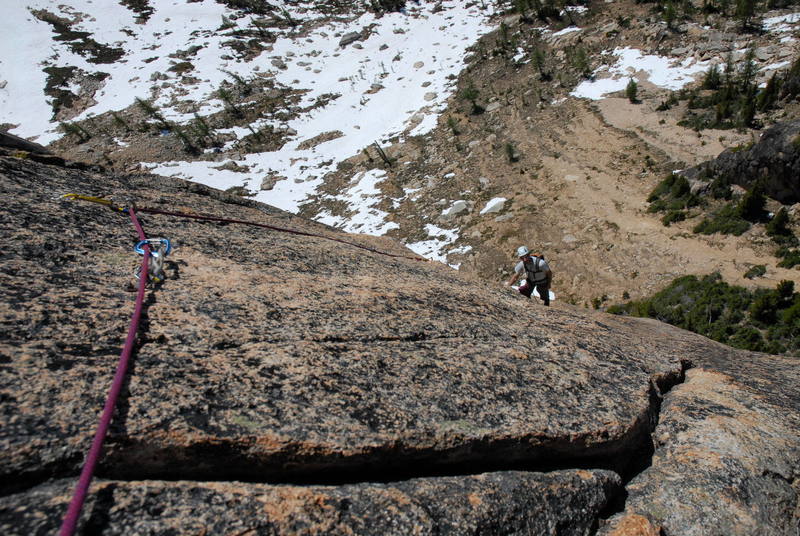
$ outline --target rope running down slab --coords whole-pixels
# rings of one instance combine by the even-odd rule
[[[423,258],[390,253],[337,238],[298,230],[243,220],[231,219],[213,216],[144,208],[122,207],[115,206],[112,201],[103,198],[78,194],[65,194],[62,198],[81,200],[104,205],[116,211],[129,214],[144,250],[135,305],[127,336],[96,432],[60,530],[60,536],[74,536],[95,470],[99,460],[103,445],[124,381],[136,339],[144,301],[145,291],[148,281],[148,266],[151,253],[147,238],[136,215],[139,212],[223,223],[240,224],[259,227],[279,232],[325,239],[341,243],[384,256],[422,261],[428,261]]]
[[[75,532],[91,481],[101,453],[102,448],[127,371],[130,358],[135,342],[144,302],[145,290],[148,280],[148,264],[150,253],[150,246],[145,244],[138,290],[134,310],[125,343],[118,364],[92,444],[87,456],[77,485],[60,530],[60,536],[73,536]],[[141,240],[147,239],[133,209],[128,209],[128,213]]]

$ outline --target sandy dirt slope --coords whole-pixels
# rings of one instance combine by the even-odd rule
[[[716,235],[710,237],[693,234],[690,229],[700,220],[694,219],[664,227],[657,216],[647,212],[647,197],[671,164],[677,169],[713,158],[725,148],[749,141],[751,135],[727,131],[705,131],[700,135],[676,125],[676,120],[654,110],[653,101],[635,105],[622,98],[610,98],[595,104],[570,100],[551,113],[568,121],[546,130],[540,130],[535,144],[539,146],[541,168],[534,180],[510,179],[506,187],[514,191],[514,205],[521,208],[512,218],[500,224],[499,235],[508,237],[509,258],[515,242],[527,242],[547,253],[558,274],[554,287],[565,299],[581,304],[605,296],[609,302],[622,300],[625,291],[633,298],[644,297],[662,288],[675,278],[687,274],[701,275],[719,271],[731,284],[773,286],[780,280],[787,279],[800,283],[799,271],[776,268],[770,240],[757,228],[740,237]],[[744,272],[757,263],[767,265],[766,277],[754,281],[743,278]],[[486,261],[479,252],[475,263],[469,262],[462,269],[486,273]]]

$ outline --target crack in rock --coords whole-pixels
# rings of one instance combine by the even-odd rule
[[[745,386],[733,377],[703,368],[688,371],[687,379],[665,398],[661,421],[654,433],[655,450],[651,464],[626,483],[627,501],[598,533],[604,536],[627,534],[625,526],[645,522],[654,530],[668,534],[710,534],[795,536],[800,523],[800,492],[796,485],[800,444],[796,415],[787,414],[787,408]],[[773,356],[754,356],[755,359],[769,359]]]

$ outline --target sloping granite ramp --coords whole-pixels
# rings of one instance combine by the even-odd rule
[[[168,534],[199,519],[207,533],[478,533],[589,534],[621,492],[621,479],[643,468],[651,453],[650,434],[657,423],[661,394],[681,381],[686,365],[719,354],[720,363],[757,359],[747,352],[724,351],[699,336],[568,307],[531,308],[525,299],[467,279],[443,265],[369,254],[334,242],[243,227],[150,215],[142,221],[148,235],[169,237],[175,245],[164,286],[149,295],[140,343],[108,440],[84,523],[98,534]],[[134,197],[140,205],[170,207],[322,233],[335,231],[262,205],[183,181],[150,176],[114,176],[78,172],[0,157],[0,187],[5,203],[0,224],[8,239],[0,264],[0,281],[6,294],[2,311],[0,397],[0,482],[0,527],[6,534],[46,534],[63,513],[64,497],[78,473],[108,387],[125,329],[132,297],[126,289],[138,258],[129,251],[136,238],[117,213],[58,200],[58,194],[78,191],[110,198]],[[403,255],[408,252],[387,238],[352,236],[347,240]],[[797,387],[796,374],[786,367],[782,385]],[[775,403],[788,408],[786,395],[774,390]]]

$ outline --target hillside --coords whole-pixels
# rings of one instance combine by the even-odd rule
[[[73,9],[33,5],[14,14],[36,35],[51,33],[56,54],[42,53],[35,43],[23,48],[18,67],[28,78],[5,85],[6,123],[13,133],[35,137],[61,155],[118,170],[146,169],[227,189],[345,230],[394,237],[428,258],[441,260],[480,280],[499,282],[506,278],[515,248],[523,242],[546,253],[556,270],[555,290],[560,299],[588,307],[647,297],[682,275],[720,272],[729,283],[772,288],[781,280],[800,281],[797,270],[781,268],[761,225],[740,236],[693,234],[698,217],[666,227],[648,211],[647,197],[666,174],[716,158],[723,150],[751,143],[773,122],[797,117],[797,101],[783,101],[778,108],[758,114],[756,128],[695,130],[679,124],[687,114],[687,101],[659,110],[676,89],[696,87],[710,65],[724,65],[730,53],[739,70],[748,50],[754,50],[758,85],[787,70],[796,56],[795,36],[800,19],[792,6],[759,9],[762,32],[743,29],[735,17],[712,11],[716,2],[689,9],[686,3],[669,24],[660,4],[620,1],[574,6],[543,18],[515,12],[510,2],[409,2],[402,12],[365,3],[337,4],[196,1],[192,14],[156,1],[113,5],[86,18],[85,0],[72,0]],[[638,101],[632,104],[623,94],[630,78],[638,81]],[[746,279],[743,274],[759,264],[768,268],[762,278]],[[48,89],[38,100],[23,88],[38,84]],[[48,66],[33,79],[27,66],[40,61]],[[468,94],[485,113],[476,114]]]
[[[610,316],[559,303],[548,309],[485,284],[475,283],[441,263],[423,262],[390,239],[348,235],[256,202],[185,181],[142,174],[114,175],[50,166],[4,155],[0,160],[4,231],[9,238],[0,268],[3,289],[2,376],[0,528],[5,535],[53,534],[61,522],[108,389],[133,306],[132,275],[141,257],[131,250],[138,237],[128,215],[96,203],[63,198],[68,193],[99,196],[135,208],[147,237],[169,237],[174,248],[164,264],[166,280],[147,290],[138,343],[81,521],[83,534],[659,534],[794,534],[798,525],[800,382],[795,360],[735,350],[657,322]],[[203,221],[156,211],[223,218],[247,223]]]
[[[476,534],[797,536],[800,526],[800,375],[796,356],[800,319],[800,54],[800,9],[794,0],[687,1],[381,0],[21,0],[5,6],[0,23],[0,223],[7,238],[0,261],[0,453],[0,534],[21,536],[57,533],[77,484],[111,385],[122,389],[82,514],[78,535]],[[556,299],[548,309],[503,287],[522,243],[544,253],[555,272]],[[146,235],[171,240],[160,280],[137,293],[139,220]],[[139,296],[144,300],[137,335],[125,338]],[[123,346],[131,351],[128,371],[113,375]]]

